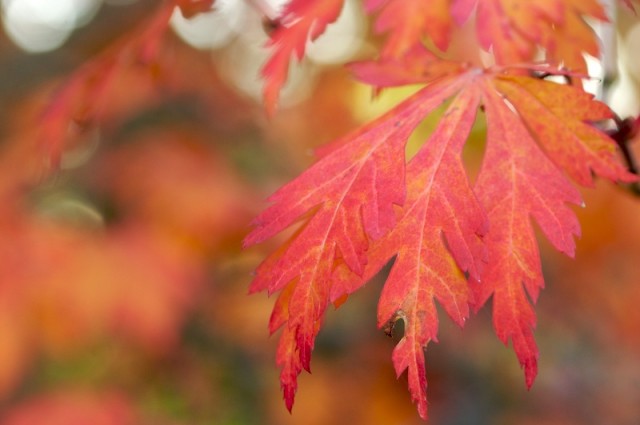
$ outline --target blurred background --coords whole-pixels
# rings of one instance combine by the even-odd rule
[[[260,104],[259,70],[265,59],[268,28],[257,9],[277,11],[283,2],[217,0],[217,11],[188,20],[176,11],[159,47],[139,33],[159,3],[149,0],[1,0],[0,80],[0,425],[241,424],[421,424],[402,377],[396,380],[390,358],[395,341],[375,328],[376,304],[383,279],[371,282],[338,310],[329,312],[312,358],[313,375],[303,374],[292,415],[284,409],[274,360],[277,337],[268,337],[267,324],[273,301],[263,294],[247,296],[252,271],[280,240],[242,251],[241,242],[254,215],[266,206],[265,197],[313,163],[313,149],[344,134],[391,107],[415,88],[389,90],[373,102],[370,89],[354,82],[340,64],[375,54],[376,41],[357,1],[347,1],[341,20],[309,48],[309,57],[293,69],[277,116],[267,119]],[[494,337],[489,310],[484,309],[462,331],[443,317],[439,344],[430,344],[427,354],[431,424],[444,425],[481,424],[631,425],[640,423],[640,200],[623,189],[601,181],[583,192],[587,209],[576,209],[584,229],[575,260],[566,259],[542,242],[546,288],[537,304],[540,369],[536,384],[527,392],[515,355]],[[632,47],[640,44],[640,28],[626,11],[605,30],[606,66],[607,90],[594,86],[622,116],[637,115],[640,65]],[[480,160],[483,124],[476,125],[466,158],[471,166]],[[60,153],[58,172],[50,173],[41,147]],[[427,119],[414,138],[422,141],[437,118]],[[151,60],[145,60],[148,46],[157,48]],[[109,54],[113,45],[123,47],[124,54]],[[76,86],[78,74],[90,82]]]

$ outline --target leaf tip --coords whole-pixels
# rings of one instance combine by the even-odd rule
[[[292,413],[292,409],[294,404],[296,390],[297,389],[290,385],[283,385],[282,388],[283,394],[283,398],[285,402],[285,405],[290,414]]]
[[[422,420],[428,420],[427,404],[428,404],[426,399],[424,400],[420,400],[417,405],[418,413]]]
[[[249,235],[243,239],[241,243],[242,250],[247,249],[253,245],[253,244],[250,238],[248,237],[251,235]]]
[[[524,361],[522,365],[524,369],[525,377],[525,383],[528,391],[530,390],[536,378],[538,370],[537,362],[537,358],[533,357]]]

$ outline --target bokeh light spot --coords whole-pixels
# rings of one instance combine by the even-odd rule
[[[2,0],[2,21],[6,34],[20,48],[31,53],[47,52],[59,48],[70,36],[75,28],[84,25],[90,21],[97,11],[100,5],[100,0]]]

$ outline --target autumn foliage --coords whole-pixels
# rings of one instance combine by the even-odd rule
[[[572,257],[575,252],[574,237],[580,234],[578,222],[566,203],[581,205],[581,197],[573,183],[591,186],[593,173],[613,181],[632,182],[637,179],[618,161],[615,142],[594,125],[613,117],[608,107],[581,90],[579,79],[588,75],[583,54],[598,55],[598,41],[584,19],[607,20],[605,13],[598,1],[394,1],[364,1],[367,11],[375,15],[375,30],[386,35],[378,59],[351,65],[355,77],[377,89],[410,83],[424,83],[425,87],[380,118],[322,150],[318,162],[269,198],[272,205],[254,220],[255,230],[245,239],[246,246],[262,242],[301,220],[300,229],[259,267],[251,291],[280,292],[270,322],[271,333],[282,327],[277,357],[286,404],[291,409],[301,370],[310,371],[311,355],[326,309],[360,288],[393,259],[393,264],[378,303],[378,327],[384,327],[402,319],[405,331],[392,356],[397,375],[408,372],[409,389],[422,417],[427,418],[426,371],[423,348],[431,341],[437,341],[438,319],[435,301],[462,327],[471,308],[477,311],[492,297],[494,328],[501,341],[512,344],[530,387],[536,378],[539,352],[532,333],[537,321],[532,305],[544,284],[533,224],[537,224],[555,248]],[[276,51],[264,69],[267,109],[272,109],[275,94],[284,80],[293,52],[300,58],[307,38],[315,39],[336,14],[341,2],[292,1],[283,9],[281,25],[271,37]],[[486,148],[481,169],[472,185],[462,162],[461,153],[480,107],[487,124]],[[445,101],[447,105],[436,129],[414,157],[405,162],[405,144],[419,123]],[[468,36],[479,48],[460,49],[445,59],[454,29],[466,24],[475,10],[475,37]],[[563,76],[575,83],[563,86],[530,75],[538,71]],[[540,47],[545,52],[541,63],[533,62]],[[481,53],[491,54],[493,63],[481,62]],[[427,38],[433,47],[424,46]]]
[[[369,86],[373,97],[407,84],[417,89],[380,116],[359,126],[332,110],[340,90],[319,90],[314,105],[297,116],[280,111],[280,96],[292,70],[303,61],[310,42],[317,41],[340,16],[346,0],[291,0],[274,13],[261,1],[246,0],[263,17],[269,54],[259,73],[263,86],[261,109],[249,106],[213,77],[201,57],[185,52],[169,34],[169,22],[176,9],[187,19],[216,10],[215,0],[167,0],[153,3],[143,15],[72,72],[22,104],[0,158],[0,228],[6,243],[2,244],[0,294],[0,396],[17,393],[41,355],[60,359],[103,338],[114,338],[160,363],[164,361],[188,362],[196,356],[181,344],[181,334],[196,312],[232,328],[241,315],[226,301],[224,286],[210,300],[206,283],[214,264],[236,264],[242,236],[247,267],[257,266],[248,292],[277,294],[267,329],[279,335],[275,356],[286,407],[291,411],[302,371],[311,371],[312,355],[329,307],[340,307],[371,280],[384,280],[377,304],[377,326],[398,341],[390,356],[398,378],[405,374],[411,398],[423,420],[427,418],[427,365],[424,348],[437,340],[443,312],[461,328],[483,308],[490,308],[496,336],[514,351],[529,389],[537,377],[540,352],[534,336],[537,320],[535,305],[544,283],[539,243],[541,237],[557,250],[573,258],[581,231],[575,211],[585,205],[579,187],[591,187],[601,178],[623,187],[638,182],[626,143],[636,135],[638,120],[625,120],[627,133],[620,137],[622,120],[582,87],[589,76],[584,55],[600,56],[599,40],[588,22],[607,22],[604,6],[596,0],[364,0],[359,3],[371,22],[375,54],[344,65],[351,78]],[[299,119],[319,132],[329,119],[344,134],[315,149],[316,162],[274,192],[256,213],[256,193],[231,165],[232,147],[205,141],[210,132],[233,138],[256,122],[279,124]],[[143,422],[127,397],[117,391],[73,389],[52,392],[15,404],[0,425],[39,424],[42,417],[57,417],[60,423],[134,424]],[[63,213],[47,206],[46,185],[57,180],[72,181],[72,189],[88,192],[104,213],[99,218],[82,209],[80,226],[56,218]],[[132,118],[166,103],[185,101],[196,110],[216,117],[216,124],[160,117],[149,128]],[[429,118],[436,124],[413,154],[407,144]],[[203,375],[194,367],[182,389],[200,385]],[[87,167],[69,172],[77,154],[92,157]],[[92,145],[96,129],[116,142]],[[464,155],[472,144],[482,162],[474,165]],[[262,242],[273,251],[262,258]],[[631,0],[620,4],[633,14]],[[256,340],[250,324],[246,340]],[[602,291],[592,282],[589,291]]]

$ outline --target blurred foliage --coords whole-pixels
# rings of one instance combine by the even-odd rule
[[[255,212],[264,206],[264,197],[314,160],[310,150],[348,131],[373,112],[362,111],[362,90],[339,68],[321,68],[312,96],[267,121],[260,107],[223,83],[214,65],[224,53],[195,51],[168,34],[161,50],[155,80],[136,66],[123,71],[109,93],[99,127],[73,129],[80,137],[62,156],[62,169],[53,176],[43,173],[43,160],[35,134],[43,106],[56,94],[56,87],[74,67],[96,54],[125,27],[142,18],[149,1],[125,7],[106,7],[63,48],[48,54],[28,56],[0,37],[0,425],[69,424],[123,425],[128,424],[421,424],[406,393],[404,377],[396,380],[389,358],[394,343],[375,327],[375,301],[382,285],[374,280],[345,306],[329,315],[317,342],[312,375],[303,376],[293,415],[283,408],[273,358],[275,339],[268,339],[266,327],[272,303],[262,295],[246,296],[252,270],[270,247],[241,250],[241,241]],[[440,425],[477,424],[637,424],[640,420],[640,266],[640,217],[637,200],[606,184],[585,194],[587,208],[578,212],[584,228],[576,262],[545,251],[547,288],[539,302],[539,338],[542,355],[538,382],[527,394],[515,357],[494,338],[486,311],[462,331],[446,321],[440,343],[429,349],[431,423]],[[467,158],[472,163],[481,156],[482,124]]]

